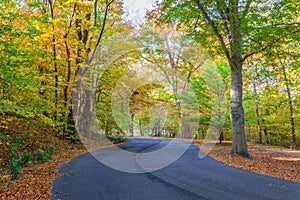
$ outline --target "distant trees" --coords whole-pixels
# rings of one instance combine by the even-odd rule
[[[299,126],[296,125],[299,123],[299,116],[297,106],[299,102],[298,82],[299,71],[296,67],[298,62],[299,62],[297,56],[299,53],[296,46],[290,45],[283,45],[285,49],[274,48],[268,55],[263,56],[255,56],[245,70],[246,96],[245,103],[250,105],[247,106],[246,118],[248,118],[248,127],[253,131],[250,131],[252,134],[249,133],[249,137],[256,139],[260,142],[270,144],[296,148],[299,147]],[[250,119],[256,119],[257,124],[257,128]],[[255,107],[256,117],[252,116]],[[258,136],[252,135],[257,132]]]

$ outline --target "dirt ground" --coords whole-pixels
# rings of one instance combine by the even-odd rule
[[[300,151],[295,151],[284,148],[269,146],[248,142],[248,150],[251,155],[251,159],[230,154],[231,142],[226,141],[222,144],[216,144],[209,155],[218,160],[235,167],[244,169],[271,176],[293,181],[300,182]],[[52,182],[56,177],[63,174],[57,172],[57,169],[64,163],[69,161],[73,157],[88,151],[81,145],[70,145],[68,148],[57,153],[53,160],[37,165],[33,165],[22,169],[22,174],[17,180],[9,180],[5,172],[1,172],[2,174],[0,185],[0,199],[6,200],[13,199],[31,200],[34,199],[49,199],[51,194]],[[202,140],[197,140],[193,142],[200,145]]]

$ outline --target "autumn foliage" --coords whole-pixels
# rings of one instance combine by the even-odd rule
[[[91,1],[69,0],[29,0],[19,1],[9,0],[0,2],[0,150],[0,173],[10,167],[10,163],[27,153],[32,156],[29,160],[38,160],[37,151],[42,157],[49,158],[53,149],[58,149],[66,141],[75,143],[79,141],[72,110],[73,106],[72,98],[76,77],[85,64],[91,64],[98,48],[121,32],[133,32],[134,27],[123,19],[122,1],[106,0]],[[249,27],[245,32],[246,44],[243,50],[250,54],[244,59],[243,78],[243,102],[245,110],[245,131],[247,140],[267,144],[300,149],[299,78],[299,17],[295,19],[290,16],[300,12],[293,8],[293,1],[285,4],[283,13],[276,13],[279,8],[268,18],[259,19],[256,9],[247,18]],[[95,88],[96,114],[101,128],[108,134],[128,134],[136,132],[141,134],[171,137],[177,133],[181,126],[178,122],[180,109],[168,116],[163,127],[160,123],[151,124],[149,114],[153,105],[165,106],[171,109],[175,109],[178,97],[163,89],[163,85],[159,84],[145,85],[132,92],[130,103],[131,125],[130,130],[123,130],[115,123],[111,110],[111,99],[115,85],[122,76],[130,71],[130,67],[144,64],[142,57],[159,59],[159,64],[169,62],[166,49],[137,48],[132,53],[121,56],[108,66],[99,79]],[[166,24],[171,23],[173,30],[181,33],[187,41],[195,41],[203,46],[215,62],[224,84],[224,91],[219,95],[226,99],[225,123],[220,132],[220,141],[233,139],[229,115],[230,97],[230,68],[216,38],[204,19],[200,20],[194,7],[189,4],[172,7],[172,1],[166,1],[165,7],[149,13],[148,23],[143,26],[151,29],[155,23],[150,15],[160,16],[160,27],[170,27]],[[197,96],[197,105],[199,109],[199,116],[192,116],[199,121],[194,138],[203,139],[210,124],[212,108],[207,85],[201,74],[195,73],[186,80]],[[181,73],[185,79],[195,67],[186,66],[199,57],[195,55],[183,64],[174,66],[175,71]],[[141,34],[136,38],[155,45],[152,36],[146,41],[145,36]],[[123,49],[128,41],[124,39],[115,49]],[[226,37],[224,45],[229,49],[231,39]],[[159,65],[150,65],[157,70],[164,69]],[[219,16],[215,18],[221,27],[222,23]],[[277,28],[271,30],[268,23]],[[294,23],[281,24],[281,21]],[[25,161],[21,161],[20,165],[25,165]]]

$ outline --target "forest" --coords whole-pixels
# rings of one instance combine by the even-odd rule
[[[225,1],[195,0],[179,1],[169,0],[152,2],[152,9],[148,10],[144,19],[134,21],[125,8],[123,1],[113,0],[7,0],[0,3],[0,168],[14,168],[32,157],[41,160],[50,158],[60,141],[70,141],[74,143],[89,139],[99,141],[104,136],[111,140],[125,140],[129,136],[175,137],[214,140],[221,142],[225,140],[232,140],[232,152],[246,157],[250,156],[247,150],[247,141],[296,149],[300,149],[300,69],[300,6],[298,0],[245,0]]]

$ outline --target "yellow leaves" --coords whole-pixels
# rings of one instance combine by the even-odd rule
[[[77,6],[80,7],[82,12],[90,12],[93,7],[93,1],[89,1],[85,0],[86,1],[78,2],[77,1]]]
[[[51,42],[51,37],[52,37],[49,33],[45,33],[45,34],[40,35],[42,36],[37,37],[37,41],[38,40],[43,44],[49,44],[50,40]]]
[[[46,117],[42,117],[42,119],[45,124],[45,125],[52,126],[53,126],[54,123],[52,119]]]
[[[83,0],[85,1],[77,2],[79,6],[84,6],[82,7],[86,6],[88,7],[89,6],[93,6],[93,1]]]
[[[4,50],[5,47],[4,46],[1,42],[0,44],[0,51]]]
[[[12,102],[10,100],[6,99],[2,99],[0,102],[0,104],[5,105],[12,105]]]
[[[54,26],[57,27],[65,26],[67,23],[67,19],[63,18],[56,18],[58,19],[54,19],[49,22]]]
[[[66,2],[65,1],[64,6],[69,7],[73,7],[76,2],[77,4],[78,0],[70,0]]]

